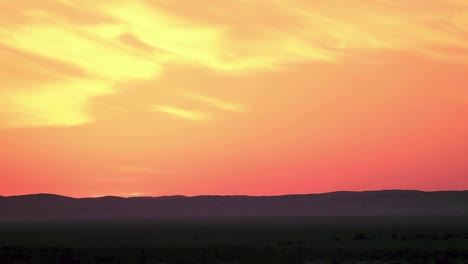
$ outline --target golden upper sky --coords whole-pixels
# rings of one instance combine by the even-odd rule
[[[366,0],[356,1],[297,1],[291,0],[239,1],[174,1],[113,1],[21,0],[17,1],[1,0],[0,8],[5,11],[0,20],[0,56],[2,64],[0,95],[2,106],[0,123],[2,127],[55,126],[71,126],[92,122],[97,118],[88,109],[96,97],[120,92],[117,86],[128,81],[158,79],[170,65],[187,65],[205,68],[225,74],[242,75],[263,71],[276,71],[287,70],[289,65],[310,62],[338,63],[348,60],[357,60],[368,63],[383,63],[368,53],[384,51],[404,51],[438,59],[467,63],[468,4],[465,0],[417,1]],[[148,106],[147,110],[173,115],[193,121],[209,120],[209,114],[184,109],[162,100],[163,105]],[[235,111],[245,107],[203,94],[196,94],[196,88],[189,88],[189,99],[214,106],[220,110]]]

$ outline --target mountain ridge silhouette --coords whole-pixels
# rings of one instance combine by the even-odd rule
[[[179,195],[148,197],[123,197],[113,196],[74,198],[60,195],[43,193],[11,196],[0,196],[0,221],[39,221],[62,220],[109,219],[185,218],[196,217],[230,217],[283,216],[340,216],[419,215],[468,215],[468,191],[438,191],[398,190],[378,190],[376,191],[342,191],[314,194],[289,194],[273,196],[223,195],[207,195],[189,196]]]
[[[237,194],[233,195],[211,194],[207,195],[202,194],[198,195],[177,195],[149,196],[120,196],[114,195],[96,196],[76,197],[57,194],[51,193],[36,193],[6,196],[0,195],[1,198],[9,198],[32,197],[55,197],[60,198],[83,199],[89,199],[112,198],[121,198],[125,199],[142,198],[183,198],[206,197],[275,197],[298,196],[328,195],[339,194],[368,193],[395,193],[399,192],[404,193],[436,193],[451,192],[449,193],[458,192],[468,192],[468,190],[449,190],[431,191],[427,191],[408,189],[385,189],[381,190],[376,190],[354,191],[335,191],[319,193],[292,193],[276,195],[241,195]]]

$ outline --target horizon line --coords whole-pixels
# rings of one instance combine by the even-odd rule
[[[187,195],[177,194],[171,195],[149,196],[141,195],[143,196],[124,196],[114,195],[92,196],[87,196],[79,197],[64,195],[53,193],[47,193],[43,192],[37,193],[32,193],[12,195],[4,196],[5,195],[0,195],[1,198],[10,198],[14,197],[35,196],[42,195],[57,196],[66,198],[77,199],[88,199],[111,198],[120,198],[124,199],[133,198],[154,198],[177,197],[189,198],[200,197],[204,197],[208,196],[213,197],[273,197],[290,196],[313,195],[322,195],[336,193],[357,193],[376,192],[380,192],[391,191],[395,192],[399,191],[404,192],[419,192],[426,193],[449,192],[464,192],[468,191],[468,190],[464,189],[454,190],[429,190],[407,189],[376,189],[372,190],[341,190],[325,192],[313,193],[291,193],[271,195],[259,195],[237,194],[209,194]]]

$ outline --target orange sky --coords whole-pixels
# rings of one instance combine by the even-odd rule
[[[352,0],[263,0],[200,0],[195,1],[151,0],[94,1],[88,0],[0,0],[0,195],[46,192],[80,197],[108,195],[241,194],[262,195],[323,192],[339,190],[394,189],[420,189],[425,190],[468,189],[468,2],[464,0]]]

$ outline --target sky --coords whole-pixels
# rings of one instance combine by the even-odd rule
[[[344,190],[415,189],[424,190],[468,190],[468,2],[464,0],[316,0],[190,0],[184,1],[162,0],[80,0],[0,0],[0,175],[0,196],[33,193],[53,193],[78,197],[111,195],[140,196],[219,194],[228,195],[272,195],[296,193],[317,193]]]

